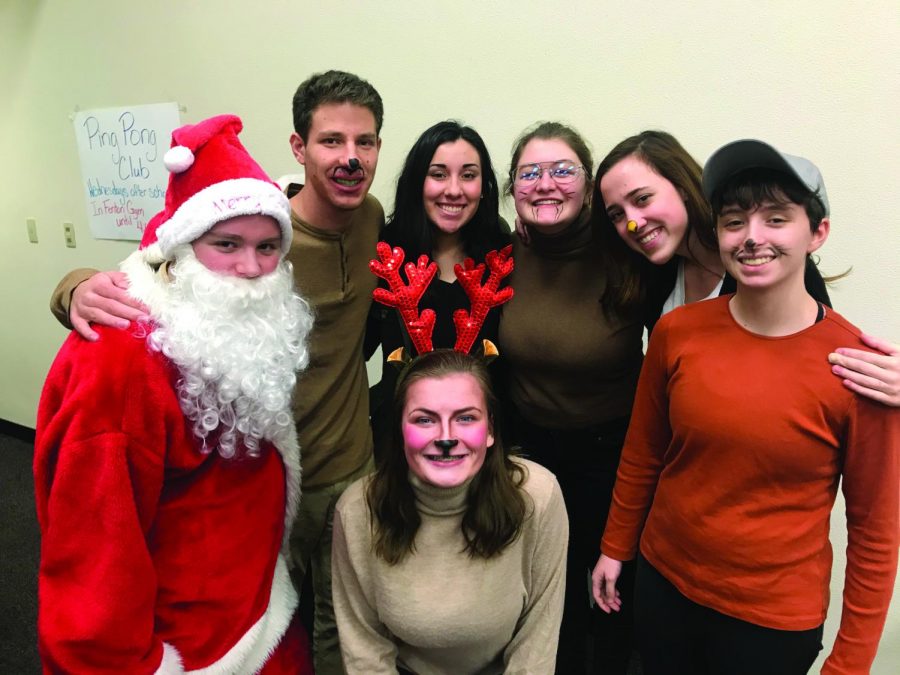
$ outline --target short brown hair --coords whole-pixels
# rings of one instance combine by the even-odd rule
[[[333,70],[327,72],[314,74],[299,85],[293,97],[293,120],[295,132],[306,142],[311,124],[313,113],[321,105],[333,103],[349,103],[369,109],[374,116],[376,127],[376,134],[380,136],[383,120],[383,105],[382,100],[376,89],[368,82],[351,73]]]

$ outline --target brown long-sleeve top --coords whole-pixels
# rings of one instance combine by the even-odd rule
[[[606,315],[599,302],[606,280],[600,250],[592,236],[586,209],[575,223],[559,235],[547,236],[534,231],[529,247],[514,240],[515,269],[509,280],[516,294],[502,309],[498,343],[509,370],[509,396],[519,412],[541,426],[551,428],[583,428],[626,416],[630,413],[642,359],[642,323],[639,317],[624,319]]]

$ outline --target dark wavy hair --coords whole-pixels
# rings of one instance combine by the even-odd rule
[[[383,121],[383,102],[377,90],[368,82],[353,74],[335,70],[313,74],[299,85],[293,97],[292,104],[294,130],[306,144],[314,110],[322,105],[336,103],[348,103],[369,109],[375,118],[376,132],[379,136]]]
[[[434,227],[426,215],[423,197],[423,188],[429,167],[438,147],[461,139],[473,146],[479,155],[482,179],[481,200],[473,217],[460,230],[465,255],[480,263],[489,251],[501,248],[509,242],[509,231],[501,222],[499,215],[499,190],[493,166],[486,145],[476,130],[449,119],[433,125],[422,133],[409,151],[398,179],[393,211],[387,221],[383,237],[393,246],[400,246],[405,250],[407,260],[415,261],[422,254],[432,257],[434,245]]]
[[[753,209],[767,202],[778,204],[793,203],[802,206],[809,220],[811,231],[816,232],[826,215],[825,207],[818,195],[788,173],[764,168],[751,168],[738,172],[730,177],[714,191],[710,198],[713,213],[717,216],[721,214],[725,206],[736,205],[745,210]]]
[[[390,564],[396,564],[415,550],[415,538],[421,522],[413,490],[408,478],[409,468],[405,455],[401,427],[403,410],[410,387],[417,381],[466,373],[475,379],[484,395],[489,419],[493,427],[494,444],[488,448],[483,465],[470,484],[461,527],[466,544],[464,550],[473,558],[489,559],[499,554],[519,536],[530,505],[522,486],[526,477],[526,469],[512,460],[503,442],[498,422],[499,407],[484,360],[454,350],[442,349],[427,353],[415,359],[401,376],[396,389],[393,408],[391,442],[377,458],[375,471],[368,484],[366,494],[373,532],[374,552]]]
[[[599,186],[604,175],[625,158],[633,156],[644,162],[655,172],[673,184],[681,196],[688,216],[685,238],[689,248],[693,232],[702,246],[713,252],[718,251],[712,211],[702,192],[702,167],[670,133],[657,130],[646,130],[617,144],[598,165],[592,199],[592,225],[612,269],[617,273],[605,290],[602,301],[605,308],[621,310],[643,302],[650,280],[651,284],[660,271],[642,255],[628,247],[618,234],[608,216]]]

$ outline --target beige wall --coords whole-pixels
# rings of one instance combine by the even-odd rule
[[[575,125],[591,140],[597,161],[616,141],[649,126],[673,132],[701,162],[720,144],[741,137],[762,137],[787,151],[813,157],[825,175],[833,210],[833,234],[821,253],[823,271],[834,273],[853,265],[855,272],[832,291],[836,307],[864,329],[900,342],[900,224],[895,209],[900,109],[900,6],[893,0],[852,3],[827,0],[667,3],[649,0],[627,2],[476,2],[430,3],[403,1],[325,3],[258,0],[115,2],[107,0],[0,0],[0,158],[0,241],[3,326],[0,335],[0,418],[31,426],[43,376],[65,334],[45,309],[51,289],[62,274],[75,266],[113,267],[135,244],[90,239],[70,114],[76,109],[168,101],[184,105],[184,123],[225,111],[240,114],[247,125],[242,140],[274,177],[297,169],[286,142],[291,131],[290,100],[297,83],[313,72],[335,67],[362,74],[380,90],[386,105],[382,160],[373,191],[388,207],[402,158],[417,134],[438,119],[457,117],[479,129],[501,168],[518,131],[538,119],[562,119]],[[900,611],[895,606],[874,672],[888,674],[900,671]],[[77,249],[65,249],[61,225],[66,219],[76,223]],[[27,243],[25,218],[37,218],[40,242]],[[842,509],[835,511],[836,549],[844,548]],[[836,610],[828,623],[827,648],[836,627]]]

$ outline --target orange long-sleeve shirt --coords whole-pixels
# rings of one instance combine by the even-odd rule
[[[829,539],[829,517],[840,479],[847,506],[848,549],[841,629],[822,673],[866,673],[875,655],[890,602],[900,539],[900,412],[850,393],[830,371],[826,355],[839,345],[865,349],[856,328],[832,310],[819,322],[799,333],[773,339],[745,331],[730,317],[727,296],[683,307],[662,318],[655,328],[645,361],[602,546],[603,553],[620,561],[634,557],[639,537],[641,554],[689,599],[725,614],[760,625],[783,630],[808,630],[825,620],[832,555]]]

